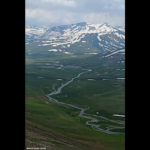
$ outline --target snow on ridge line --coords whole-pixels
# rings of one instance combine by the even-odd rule
[[[86,34],[91,34],[96,33],[98,34],[97,37],[100,42],[101,40],[101,36],[107,34],[112,33],[112,32],[117,36],[122,39],[124,39],[124,35],[116,32],[120,30],[106,24],[87,24],[84,26],[78,26],[74,25],[73,29],[72,26],[69,28],[62,30],[63,32],[64,33],[60,33],[59,31],[51,31],[47,34],[46,30],[45,30],[41,28],[37,29],[27,28],[26,31],[27,31],[26,34],[30,34],[32,33],[44,35],[44,36],[41,38],[46,37],[44,38],[49,40],[43,41],[43,44],[37,46],[46,46],[50,45],[54,47],[62,45],[66,45],[68,47],[69,44],[73,44],[81,41],[83,44],[84,42],[80,40],[84,38]]]
[[[35,34],[40,35],[46,32],[45,31],[45,30],[41,28],[37,29],[33,28],[26,28],[25,31],[27,35]]]
[[[73,44],[80,41],[80,40],[84,38],[86,34],[97,33],[98,33],[98,36],[97,37],[99,41],[101,41],[100,36],[103,35],[113,32],[115,32],[118,30],[114,28],[109,26],[109,28],[107,25],[97,24],[89,24],[85,26],[80,29],[79,30],[79,26],[77,26],[71,30],[72,29],[68,29],[64,30],[64,35],[63,33],[60,37],[59,35],[59,39],[55,40],[51,43],[52,46],[57,44],[57,46],[67,44],[65,45],[69,44]],[[120,38],[124,38],[124,36],[119,34],[116,35],[120,37]],[[93,27],[94,29],[95,30],[90,30],[90,27]],[[64,40],[60,42],[59,42],[59,40],[60,40]],[[48,40],[52,40],[51,38]]]
[[[112,53],[105,56],[103,57],[108,57],[120,52],[125,52],[125,49],[121,49],[123,50],[120,50],[113,52]]]

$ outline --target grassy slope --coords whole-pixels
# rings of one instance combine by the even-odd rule
[[[85,120],[80,118],[77,116],[78,112],[69,108],[61,106],[48,102],[44,95],[54,90],[63,82],[70,79],[81,71],[77,69],[76,71],[70,69],[65,71],[53,69],[40,69],[33,64],[33,61],[30,61],[26,68],[26,145],[29,147],[47,147],[47,149],[58,150],[91,150],[123,150],[124,148],[124,135],[110,135],[102,133],[97,132],[90,128],[85,125]],[[82,81],[80,85],[82,90],[80,90],[83,94],[87,93],[87,89],[92,90],[93,89],[92,82],[87,84],[86,81]],[[77,85],[78,87],[77,81],[71,84],[76,87],[71,87],[69,92],[66,94],[71,93],[75,90],[78,97]],[[56,78],[62,78],[64,81],[57,81]],[[98,81],[99,85],[104,86],[103,84],[101,85],[102,81]],[[40,76],[44,77],[43,79],[38,77]],[[91,103],[89,98],[88,104]],[[96,106],[93,105],[94,110]],[[91,95],[90,91],[88,94]],[[68,90],[66,86],[67,92]],[[96,108],[100,108],[100,106]]]
[[[73,149],[90,150],[95,149],[109,150],[113,149],[118,150],[124,149],[124,136],[122,135],[117,136],[115,135],[109,135],[101,133],[99,133],[95,131],[89,127],[85,126],[84,121],[84,120],[77,117],[78,112],[75,110],[54,104],[50,103],[42,96],[37,94],[36,96],[27,96],[26,99],[26,137],[27,145],[30,146],[32,145],[33,146],[40,144],[46,145],[49,149],[52,147],[60,149]],[[35,94],[37,90],[35,91],[30,92]]]

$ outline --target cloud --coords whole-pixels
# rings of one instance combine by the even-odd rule
[[[108,14],[106,13],[90,13],[86,15],[82,18],[87,22],[92,23],[101,23],[108,22]]]
[[[125,7],[124,0],[26,0],[26,23],[29,24],[47,25],[56,24],[67,24],[85,21],[87,22],[94,23],[99,23],[108,22],[109,24],[118,25],[124,25],[124,21],[125,15],[124,10],[125,12]]]
[[[123,25],[124,23],[124,18],[119,16],[113,16],[113,18],[110,14],[104,13],[90,13],[88,14],[83,16],[83,20],[86,22],[91,23],[97,23],[101,24],[104,23],[108,23],[112,25],[120,25],[120,21]]]
[[[62,5],[71,7],[75,7],[76,5],[75,1],[73,0],[40,0],[43,2],[57,5]]]
[[[38,19],[40,21],[48,20],[46,21],[50,22],[48,21],[53,20],[53,22],[57,21],[58,18],[56,14],[54,17],[53,13],[52,13],[49,11],[41,9],[27,9],[26,11],[26,15],[28,19]]]

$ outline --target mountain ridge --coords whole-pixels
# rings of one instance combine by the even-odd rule
[[[85,53],[104,53],[109,51],[111,52],[115,50],[117,50],[124,49],[125,45],[125,30],[119,26],[118,28],[112,26],[107,23],[99,24],[92,24],[84,22],[74,24],[62,25],[46,28],[26,28],[26,43],[28,44],[32,43],[36,43],[38,48],[39,47],[46,49],[47,47],[47,51],[52,52],[60,52],[65,51],[64,53],[66,54],[77,53],[81,51]]]

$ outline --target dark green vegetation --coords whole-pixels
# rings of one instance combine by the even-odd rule
[[[93,69],[88,74],[84,74],[78,79],[63,89],[61,94],[53,96],[59,100],[77,105],[77,106],[90,107],[86,112],[90,115],[101,115],[110,119],[115,120],[124,121],[124,119],[119,117],[113,117],[112,114],[124,114],[125,99],[124,94],[124,87],[125,85],[124,80],[116,78],[124,78],[124,55],[120,54],[117,54],[112,57],[103,58],[103,55],[87,56],[80,56],[73,58],[64,56],[42,57],[45,55],[39,55],[35,57],[27,57],[26,62],[26,147],[47,147],[48,150],[112,150],[125,150],[124,141],[124,135],[111,135],[98,132],[90,127],[85,125],[86,120],[78,117],[79,111],[66,106],[55,104],[48,101],[45,95],[55,90],[63,83],[69,80],[85,69]],[[103,129],[115,126],[116,124],[101,118],[99,123]],[[120,132],[125,129],[112,129]]]
[[[108,116],[112,118],[112,114],[115,113],[124,114],[125,99],[124,94],[124,80],[117,79],[120,78],[124,78],[124,63],[119,62],[123,61],[123,57],[118,55],[118,57],[114,58],[104,58],[99,56],[95,56],[78,60],[79,61],[69,61],[69,64],[76,66],[80,65],[83,68],[89,68],[93,70],[90,73],[86,74],[84,74],[78,79],[71,84],[64,88],[62,94],[61,94],[54,96],[56,98],[60,100],[78,105],[82,105],[84,107],[90,106],[89,113],[93,113],[94,115],[97,111],[98,112],[102,115]],[[64,64],[66,63],[65,61]],[[115,63],[118,62],[120,63]]]

